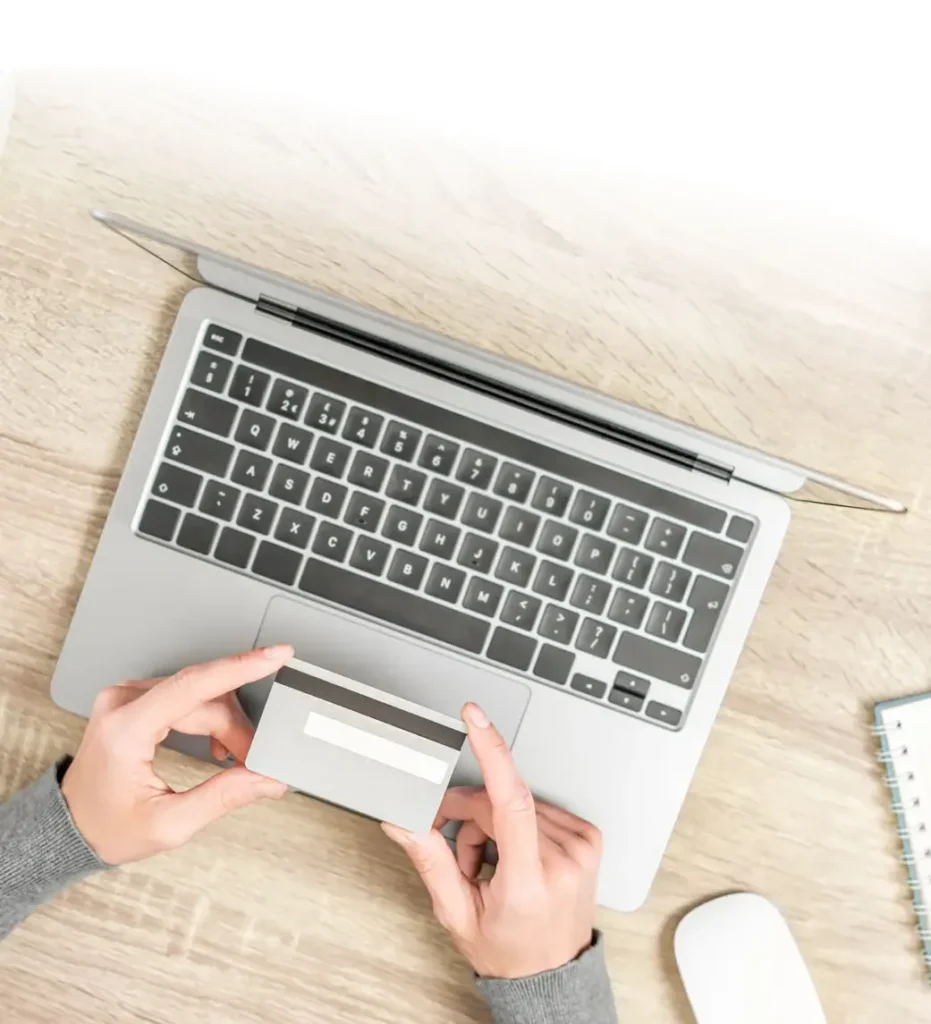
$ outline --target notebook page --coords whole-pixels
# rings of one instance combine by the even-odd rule
[[[903,857],[909,868],[910,883],[923,938],[931,938],[931,694],[916,700],[884,708],[879,711],[879,718],[885,733],[882,756],[895,782],[890,791],[899,822],[899,830],[903,845]]]

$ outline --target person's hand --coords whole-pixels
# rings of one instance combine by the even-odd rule
[[[187,667],[170,677],[125,683],[105,689],[98,695],[81,744],[61,783],[61,790],[77,828],[100,859],[111,865],[137,860],[181,845],[214,819],[264,797],[277,798],[287,793],[286,785],[251,772],[243,766],[254,732],[234,693],[236,688],[274,673],[294,654],[290,645],[279,645]],[[152,762],[157,746],[171,730],[211,737],[211,754],[221,761],[230,753],[238,763],[185,792],[175,792],[154,771]]]
[[[601,853],[600,831],[570,813],[535,800],[519,774],[506,743],[478,706],[469,704],[463,709],[469,740],[485,780],[485,788],[452,788],[446,793],[434,829],[423,837],[386,823],[382,829],[405,849],[432,897],[435,915],[478,975],[499,978],[525,977],[561,966],[577,957],[592,941],[597,876]],[[498,866],[491,880],[479,879],[486,839],[494,839],[498,850]],[[455,855],[438,829],[452,820],[462,820]]]

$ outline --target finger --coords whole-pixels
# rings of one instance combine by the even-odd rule
[[[252,772],[242,766],[235,766],[219,772],[204,782],[186,791],[167,795],[161,804],[158,826],[166,838],[166,845],[175,846],[185,842],[207,825],[226,814],[264,798],[278,799],[287,792],[287,785]]]
[[[540,856],[537,822],[533,797],[519,774],[509,749],[500,734],[477,705],[468,703],[463,710],[471,747],[481,770],[492,811],[492,822],[499,853],[498,873],[517,878],[528,877],[528,873],[540,871]]]
[[[194,735],[208,735],[220,742],[237,761],[244,762],[254,737],[254,728],[233,694],[229,694],[209,702],[177,721],[173,726],[177,731]]]
[[[179,720],[201,705],[246,684],[274,673],[293,655],[293,648],[285,643],[242,653],[203,664],[190,666],[167,678],[142,695],[125,709],[129,724],[151,736],[171,727]]]
[[[471,886],[460,870],[455,857],[446,840],[438,831],[432,830],[425,835],[417,835],[397,826],[382,822],[382,828],[386,835],[404,849],[422,880],[432,900],[434,911],[438,920],[447,930],[460,935],[467,931],[474,918],[475,910]]]
[[[486,842],[490,838],[477,822],[473,820],[463,821],[456,837],[456,859],[461,873],[468,879],[474,881],[477,877],[482,867],[484,860]]]
[[[215,738],[211,737],[210,742],[210,752],[212,757],[219,762],[225,761],[229,755],[229,751]]]
[[[538,802],[537,807],[538,818],[541,822],[541,828],[557,828],[566,834],[566,839],[561,845],[578,861],[589,861],[592,855],[600,858],[602,847],[602,840],[600,830],[590,823],[563,809],[546,803]]]

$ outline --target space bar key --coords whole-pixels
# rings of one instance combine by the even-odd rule
[[[326,561],[308,558],[298,585],[300,590],[378,619],[476,654],[482,651],[490,627],[489,623],[437,603],[358,575]]]

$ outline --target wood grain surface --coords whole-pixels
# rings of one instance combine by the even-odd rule
[[[608,393],[898,495],[912,507],[907,517],[800,506],[650,899],[636,914],[600,913],[622,1020],[644,1024],[691,1021],[671,953],[674,924],[691,905],[727,890],[759,890],[783,908],[800,943],[832,1022],[925,1022],[931,1009],[890,814],[867,728],[872,701],[931,688],[931,493],[928,488],[931,427],[931,250],[798,210],[622,180],[561,176],[494,154],[392,132],[391,126],[308,117],[298,107],[176,91],[157,81],[35,74],[21,78],[12,131],[0,168],[0,797],[10,794],[77,742],[83,723],[52,706],[47,683],[186,282],[89,220],[91,206],[110,208]],[[329,807],[293,797],[229,817],[178,853],[92,878],[34,915],[0,947],[2,1019],[19,1022],[471,1021],[484,1019],[467,971],[434,921],[418,880],[375,826]],[[205,776],[204,766],[167,752],[160,762],[171,782],[187,785]]]

